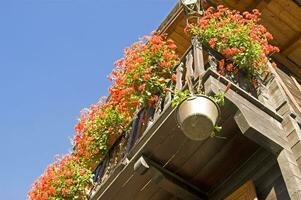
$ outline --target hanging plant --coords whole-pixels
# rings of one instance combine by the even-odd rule
[[[261,13],[255,8],[252,13],[246,12],[241,13],[235,10],[231,10],[220,5],[216,10],[211,7],[206,10],[203,16],[199,18],[198,22],[193,24],[188,24],[185,30],[193,36],[198,37],[201,42],[208,45],[223,55],[227,59],[220,60],[218,64],[218,72],[222,75],[226,76],[236,83],[238,82],[238,74],[241,74],[247,77],[249,81],[256,87],[259,80],[260,82],[260,76],[268,71],[267,64],[270,55],[276,52],[279,52],[279,48],[269,44],[269,41],[273,39],[273,37],[263,25],[259,24]],[[272,66],[276,66],[274,62]]]

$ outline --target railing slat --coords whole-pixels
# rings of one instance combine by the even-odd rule
[[[194,61],[194,78],[195,80],[198,79],[197,93],[201,93],[202,87],[202,77],[205,72],[204,58],[203,53],[203,49],[202,45],[196,37],[192,40],[193,49]]]
[[[181,62],[177,68],[176,71],[176,85],[175,90],[179,91],[182,90],[183,84],[182,85],[183,70],[183,65],[185,65]]]
[[[193,85],[193,81],[192,83],[193,77],[193,56],[191,51],[190,50],[186,57],[186,73],[185,80],[188,85],[189,90],[192,95],[194,94]]]

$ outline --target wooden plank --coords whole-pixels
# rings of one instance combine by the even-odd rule
[[[128,155],[129,162],[122,170],[112,174],[109,179],[109,180],[105,182],[103,186],[97,191],[92,199],[110,199],[114,195],[120,190],[120,186],[124,184],[129,178],[133,172],[134,164],[131,160],[136,158],[137,159],[141,156],[142,152],[141,149],[147,145],[154,145],[158,143],[161,139],[164,140],[166,136],[162,132],[167,126],[174,125],[174,118],[169,116],[174,113],[172,108],[168,107],[169,109],[164,110],[161,116],[155,121],[153,126],[148,129],[148,130],[140,140],[133,148]],[[152,142],[141,142],[142,141],[151,141]],[[159,136],[154,138],[154,135]]]
[[[182,34],[176,31],[172,32],[170,35],[173,39],[174,40],[176,45],[180,45],[179,44],[186,50],[191,44],[190,40],[188,39],[190,38],[185,37],[184,34]]]
[[[298,89],[301,94],[301,86],[298,81],[297,81],[295,77],[291,76],[292,79],[294,83]],[[301,98],[301,97],[300,96],[300,98]]]
[[[300,18],[297,17],[297,14],[293,13],[291,10],[287,10],[286,7],[283,7],[280,2],[274,0],[267,4],[266,8],[270,11],[282,21],[290,27],[296,32],[301,32],[301,23]],[[299,13],[301,10],[300,8]],[[262,11],[265,12],[265,11],[266,10]]]
[[[286,45],[297,33],[296,31],[295,31],[278,17],[278,16],[271,12],[271,11],[267,9],[262,12],[262,19],[261,23],[271,32],[275,39],[273,41],[274,44],[282,49],[282,47]]]
[[[292,15],[294,15],[297,19],[301,20],[301,10],[300,6],[299,6],[294,2],[291,0],[272,0],[278,3],[279,5],[280,3],[281,8],[286,11],[292,13]]]
[[[262,168],[262,164],[264,164],[271,159],[271,154],[262,148],[259,148],[253,155],[249,157],[247,161],[244,163],[234,172],[223,182],[215,186],[215,188],[211,191],[209,195],[210,199],[217,200],[219,200],[230,194],[233,191],[245,182],[250,179],[252,179],[252,176],[258,172]]]
[[[229,196],[224,199],[226,200],[252,200],[257,199],[257,197],[255,187],[252,181],[251,180],[247,182],[239,188],[233,193]]]
[[[207,140],[205,141],[194,141],[187,138],[183,143],[185,143],[185,146],[174,153],[172,157],[165,163],[166,167],[172,171],[178,172],[181,170],[181,166],[182,166],[186,163],[192,158],[197,157],[196,152],[203,147],[202,147]],[[225,105],[221,109],[221,113],[222,113],[220,125],[222,126],[224,130],[220,134],[224,136],[223,133],[233,131],[230,129],[225,129],[225,127],[229,127],[230,126],[225,124],[233,123],[230,121],[233,120],[233,116],[236,109],[235,107],[234,107],[226,101]],[[187,155],[191,155],[192,156],[187,156]]]
[[[175,125],[175,121],[176,117],[175,116],[175,112],[176,108],[171,107],[171,105],[167,105],[166,107],[167,107],[161,114],[158,119],[153,122],[153,126],[150,127],[146,132],[142,138],[140,138],[139,142],[135,145],[130,153],[129,152],[128,158],[131,159],[135,156],[141,156],[139,155],[141,154],[137,155],[136,154],[140,149],[144,149],[144,152],[149,152],[157,147],[170,135],[173,130],[178,129]],[[160,134],[157,132],[166,132],[166,130],[168,130],[168,134]],[[156,138],[157,139],[153,140],[152,139],[156,134]]]
[[[289,154],[291,153],[284,149],[279,155],[277,159],[283,178],[287,188],[289,194],[291,199],[296,200],[301,198],[298,197],[301,197],[301,175],[300,170],[296,169],[295,169],[297,165],[296,161],[289,158]]]
[[[242,1],[232,0],[224,0],[223,3],[225,3],[233,8],[241,11],[246,10],[246,8],[252,4],[253,0],[246,0]]]
[[[191,183],[167,169],[163,166],[146,157],[142,157],[139,159],[139,163],[143,162],[146,163],[146,167],[153,170],[156,173],[152,173],[154,174],[154,180],[161,188],[178,197],[182,199],[186,199],[197,200],[207,199],[207,198],[206,194],[201,191],[200,189],[193,185]]]
[[[291,52],[292,52],[299,47],[300,47],[301,43],[301,34],[299,33],[297,33],[286,45],[282,47],[281,53],[284,55],[289,56]]]
[[[153,196],[160,191],[160,189],[157,185],[152,179],[152,177],[140,190],[136,195],[134,198],[134,200],[147,200],[151,198]]]
[[[215,155],[217,153],[222,150],[223,146],[228,142],[229,142],[234,135],[233,132],[233,127],[235,127],[236,126],[231,126],[235,123],[230,122],[234,119],[229,119],[223,124],[228,124],[228,126],[223,126],[223,131],[221,135],[227,139],[225,139],[210,138],[204,143],[192,154],[189,157],[182,165],[177,168],[176,173],[183,177],[184,177],[189,180],[193,178],[206,163],[210,161]]]
[[[123,200],[132,200],[140,191],[146,183],[150,180],[154,173],[148,172],[146,174],[142,175],[140,175],[136,173],[132,173],[128,180],[127,180],[120,186],[120,190],[116,193],[110,198],[101,198],[103,199],[107,199],[118,200],[122,199]]]
[[[266,114],[263,110],[258,108],[248,100],[241,97],[235,92],[233,90],[229,90],[226,94],[226,98],[230,100],[237,106],[240,111],[235,117],[236,122],[240,128],[243,133],[252,140],[253,140],[259,144],[264,146],[269,149],[273,152],[277,154],[282,148],[289,148],[287,142],[284,138],[285,136],[280,123],[274,118]],[[222,84],[218,81],[212,77],[210,77],[206,80],[205,85],[206,91],[210,91],[218,92],[220,88],[223,88]]]
[[[281,175],[273,182],[273,185],[271,185],[263,190],[265,191],[260,191],[260,193],[257,189],[258,198],[261,199],[271,200],[276,199],[286,200],[290,200],[290,198],[286,188],[285,184]]]
[[[301,51],[301,41],[300,41],[298,46],[293,50],[292,51],[287,57],[288,59],[294,63],[299,66],[300,69],[301,63],[301,57],[300,59]]]
[[[169,33],[169,31],[172,31],[174,27],[173,28],[173,24],[177,24],[175,23],[179,21],[184,17],[183,11],[183,7],[179,2],[173,9],[163,22],[161,24],[158,28],[157,30],[160,34],[165,33]]]
[[[292,148],[292,150],[296,158],[296,159],[300,159],[301,157],[301,141],[299,140]]]
[[[287,96],[299,113],[301,113],[301,108],[296,101],[294,97],[289,90],[283,81],[280,77],[276,70],[272,67],[270,63],[268,63],[268,65],[270,72],[274,75],[276,79],[279,83],[282,88],[285,92]]]
[[[160,189],[155,193],[154,194],[149,200],[164,200],[169,198],[173,196],[172,195],[163,189]],[[145,199],[140,199],[143,200]]]
[[[277,164],[277,161],[275,161],[275,158],[273,158],[271,159],[275,162],[269,162],[271,163],[270,166],[266,167],[266,170],[262,170],[262,173],[259,175],[256,174],[258,177],[256,181],[254,181],[255,184],[258,189],[257,190],[259,194],[267,188],[269,188],[274,185],[274,183],[280,176],[281,178],[281,173],[279,168]]]
[[[212,189],[212,186],[216,185],[226,179],[230,174],[234,172],[236,168],[246,161],[254,152],[258,147],[257,145],[243,136],[238,133],[235,137],[230,140],[209,162],[207,162],[205,166],[199,169],[199,173],[192,179],[193,183],[197,183],[202,189],[206,187]]]
[[[286,58],[285,56],[277,53],[277,54],[272,55],[272,59],[277,61],[290,71],[293,75],[296,75],[294,76],[299,78],[297,79],[301,79],[301,73],[300,66],[299,66],[295,63]]]
[[[265,113],[267,114],[279,122],[280,122],[284,119],[279,114],[267,107],[261,102],[259,100],[252,96],[248,93],[235,84],[230,81],[224,77],[219,75],[216,71],[214,71],[211,69],[207,69],[207,70],[203,78],[205,90],[207,94],[209,93],[214,94],[220,91],[224,91],[225,90],[227,85],[230,83],[232,84],[231,89],[226,94],[226,98],[228,93],[232,93],[230,94],[234,98],[228,101],[230,101],[237,106],[239,103],[232,100],[239,100],[240,104],[243,104],[247,106],[251,103],[252,105],[256,107],[255,109],[259,111],[258,109],[260,109],[261,114]],[[243,97],[241,98],[236,98],[238,97]]]

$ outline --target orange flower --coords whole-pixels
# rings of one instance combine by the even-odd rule
[[[140,75],[137,73],[136,73],[133,75],[133,79],[138,79]]]
[[[215,47],[216,42],[216,38],[211,38],[208,43],[209,43],[210,47],[213,48]]]
[[[176,82],[177,76],[176,74],[173,74],[171,80],[175,82]]]
[[[140,92],[144,90],[145,88],[145,86],[144,85],[140,85],[138,88],[138,89]]]

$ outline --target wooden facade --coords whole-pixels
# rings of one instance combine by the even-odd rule
[[[145,111],[141,115],[151,112],[153,117],[147,124],[139,126],[140,132],[126,139],[127,152],[123,158],[115,161],[116,157],[106,159],[100,167],[105,176],[101,178],[91,192],[91,199],[96,200],[123,199],[127,200],[194,199],[224,199],[231,200],[277,199],[281,200],[292,199],[296,200],[301,198],[301,87],[299,83],[301,79],[301,8],[298,1],[288,0],[265,0],[261,1],[241,0],[228,0],[220,1],[206,0],[208,6],[222,3],[229,7],[241,10],[247,10],[258,8],[262,13],[262,23],[271,31],[275,38],[275,44],[280,47],[281,52],[273,57],[280,67],[276,69],[270,68],[271,74],[258,98],[254,97],[235,85],[227,92],[225,105],[222,109],[221,124],[223,128],[221,134],[226,139],[210,138],[202,142],[189,140],[181,131],[176,122],[176,109],[170,105],[170,99],[165,99],[152,111]],[[178,53],[182,58],[184,64],[189,52],[195,52],[190,38],[184,32],[186,17],[181,5],[178,3],[158,29],[162,33],[167,33],[176,43],[178,47]],[[210,66],[210,59],[204,50],[204,64],[202,76],[202,80],[206,93],[212,94],[225,89],[230,80],[219,76]],[[124,145],[122,137],[111,154],[117,154]],[[105,163],[113,160],[115,164],[109,165]],[[194,60],[199,55],[193,54]]]

